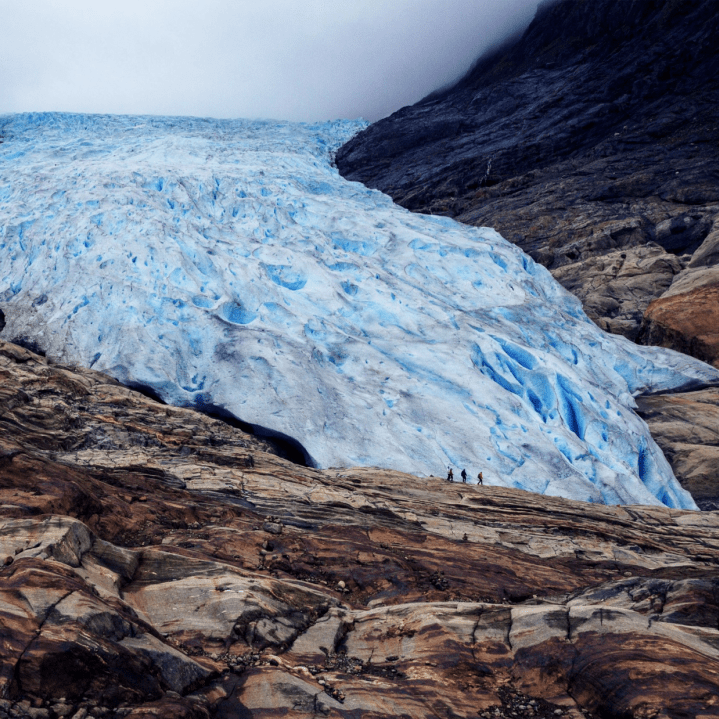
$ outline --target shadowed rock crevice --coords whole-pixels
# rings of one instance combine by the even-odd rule
[[[299,441],[280,432],[257,424],[251,424],[243,421],[235,416],[224,407],[201,400],[193,404],[193,408],[215,419],[220,420],[245,433],[260,438],[268,445],[273,447],[275,454],[296,464],[307,467],[316,467],[316,464],[309,453]]]
[[[307,467],[312,467],[316,465],[307,451],[300,442],[279,432],[257,425],[247,423],[236,417],[224,407],[208,402],[201,398],[191,405],[186,405],[214,419],[221,421],[249,435],[261,437],[267,446],[273,448],[274,453],[296,464]],[[130,382],[125,385],[152,400],[162,404],[166,404],[159,392],[151,386],[135,382]]]
[[[12,343],[28,350],[35,354],[45,357],[46,353],[37,341],[25,336],[18,336],[11,339]],[[3,319],[3,328],[4,326],[4,316]]]
[[[128,382],[124,385],[136,392],[137,392],[150,399],[161,404],[167,404],[163,399],[160,393],[157,392],[154,388],[149,385],[137,382]],[[199,408],[196,408],[200,411],[203,411]]]

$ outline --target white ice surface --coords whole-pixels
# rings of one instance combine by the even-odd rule
[[[664,504],[694,508],[633,407],[633,394],[718,381],[713,368],[671,351],[640,347],[599,330],[547,272],[492,230],[467,227],[451,220],[408,213],[382,194],[342,179],[331,165],[331,152],[363,126],[350,120],[316,125],[175,118],[44,115],[0,116],[0,305],[8,319],[3,338],[27,337],[36,341],[50,356],[106,371],[122,381],[147,385],[172,404],[222,407],[245,422],[297,439],[317,466],[374,465],[434,476],[465,467],[473,478],[481,468],[488,483],[597,502]]]

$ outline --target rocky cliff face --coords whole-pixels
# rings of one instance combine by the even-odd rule
[[[55,364],[16,345],[0,344],[0,717],[133,717],[482,717],[719,717],[719,515],[654,507],[605,507],[505,489],[454,484],[375,469],[317,470],[292,464],[240,430],[190,410],[169,407],[125,388],[101,373]]]
[[[481,60],[460,83],[373,125],[345,145],[336,156],[341,174],[390,194],[400,204],[420,212],[449,215],[469,224],[492,226],[551,270],[555,277],[582,300],[587,313],[603,328],[641,341],[670,346],[715,363],[719,355],[716,333],[705,328],[716,314],[716,248],[719,211],[719,54],[719,20],[713,0],[594,0],[562,0],[540,6],[535,19],[520,40]],[[693,316],[692,307],[699,301],[707,315],[700,323]]]

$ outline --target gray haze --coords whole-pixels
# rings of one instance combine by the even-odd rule
[[[539,0],[201,0],[0,0],[0,112],[53,111],[187,115],[220,117],[277,118],[308,121],[360,117],[373,121],[415,101],[462,75],[480,53],[530,23]]]

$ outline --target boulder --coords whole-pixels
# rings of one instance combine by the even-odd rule
[[[715,366],[719,366],[719,283],[701,284],[698,288],[679,293],[670,293],[652,301],[647,307],[637,339],[644,344],[666,347],[689,354]],[[712,274],[717,275],[716,269]]]

